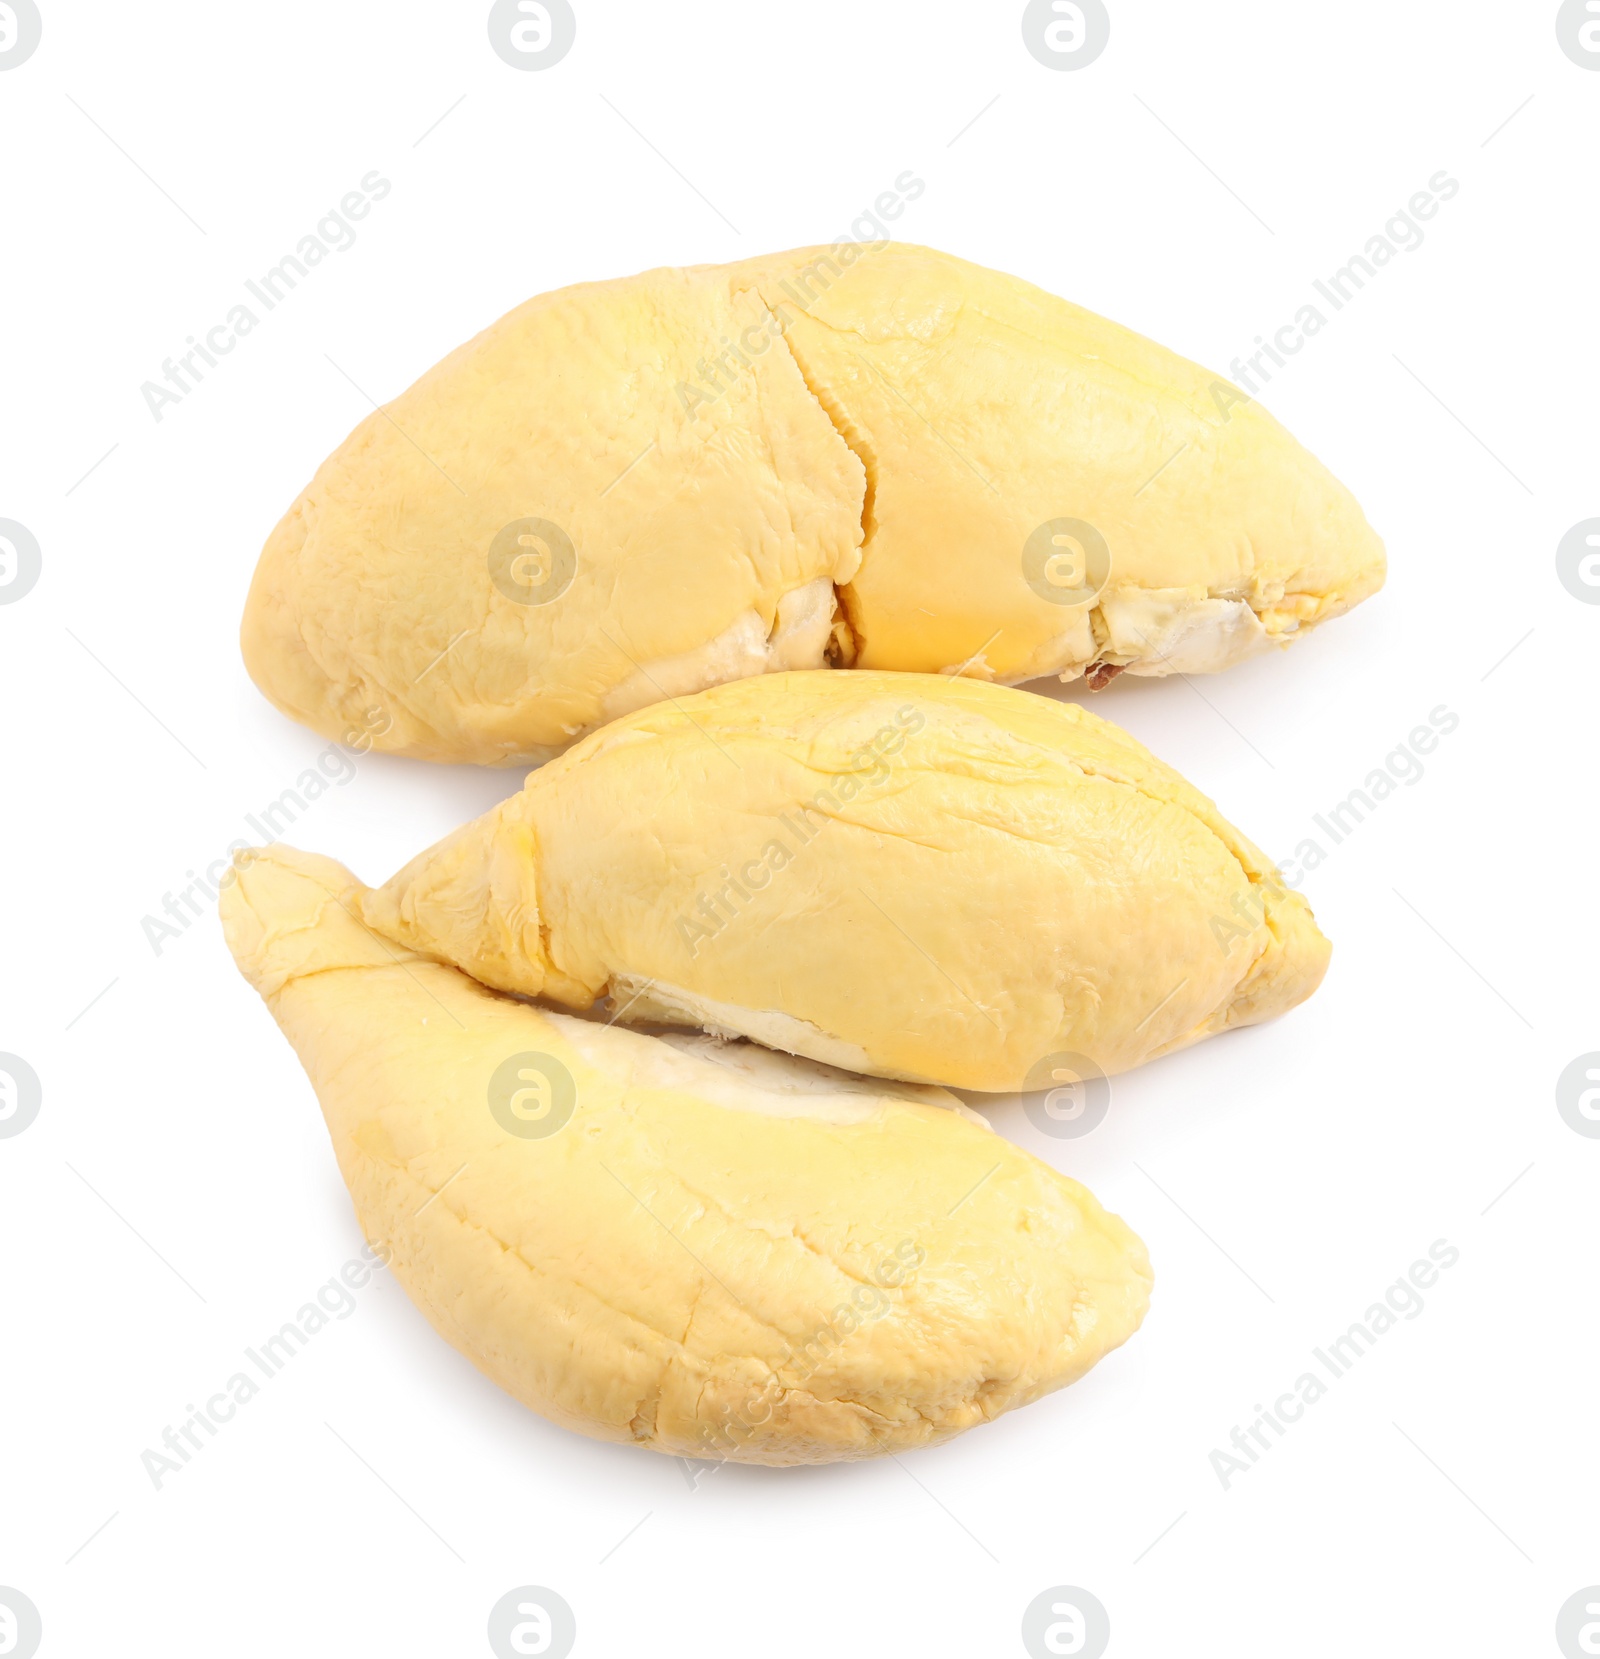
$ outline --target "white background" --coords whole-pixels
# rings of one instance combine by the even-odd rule
[[[1554,1106],[1557,1074],[1600,1041],[1593,966],[1597,610],[1556,581],[1557,541],[1600,508],[1595,187],[1600,81],[1558,50],[1554,4],[1113,0],[1110,49],[1079,72],[1045,69],[1023,49],[1019,4],[578,4],[577,46],[558,67],[519,73],[490,52],[481,2],[119,6],[44,0],[43,46],[0,80],[0,516],[25,523],[44,549],[37,588],[0,612],[5,742],[0,1044],[39,1072],[43,1112],[0,1148],[0,1577],[39,1606],[47,1655],[479,1655],[489,1606],[514,1585],[553,1586],[576,1611],[579,1654],[1020,1655],[1022,1609],[1048,1586],[1086,1586],[1110,1611],[1112,1655],[1554,1655],[1557,1608],[1600,1576],[1595,1514],[1597,1142],[1572,1132]],[[998,1127],[1086,1182],[1149,1241],[1158,1287],[1145,1329],[1078,1386],[936,1450],[852,1467],[709,1472],[564,1434],[503,1396],[433,1334],[387,1275],[158,1491],[140,1459],[361,1245],[309,1086],[206,915],[156,955],[141,924],[326,749],[263,702],[240,667],[235,628],[259,544],[321,459],[367,411],[518,300],[563,283],[831,240],[906,168],[927,182],[893,232],[1025,276],[1225,372],[1443,168],[1461,191],[1262,395],[1356,493],[1391,549],[1387,590],[1292,651],[1206,681],[1120,682],[1096,699],[1281,858],[1441,704],[1460,726],[1305,882],[1336,954],[1324,989],[1297,1013],[1118,1078],[1110,1120],[1084,1140],[1050,1142],[1005,1106]],[[289,832],[373,880],[517,786],[517,776],[372,757]],[[139,389],[375,168],[391,195],[189,398],[154,421]],[[1274,1449],[1225,1490],[1209,1458],[1440,1238],[1460,1261]]]

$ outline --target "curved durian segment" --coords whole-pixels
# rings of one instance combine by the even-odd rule
[[[338,741],[435,760],[511,764],[544,760],[618,713],[739,677],[833,664],[899,671],[959,671],[985,680],[1210,672],[1294,638],[1382,586],[1385,551],[1349,492],[1245,392],[1146,339],[1017,279],[922,247],[844,244],[718,266],[663,270],[546,293],[521,305],[366,418],[323,465],[265,544],[246,607],[241,640],[250,675],[283,711]]]
[[[1118,728],[1075,706],[963,678],[857,673],[804,672],[742,681],[627,716],[529,777],[522,792],[441,843],[362,901],[365,920],[392,941],[459,966],[485,984],[582,1008],[609,993],[624,1020],[666,1021],[731,1034],[854,1071],[993,1092],[1043,1087],[1064,1052],[1109,1075],[1234,1026],[1266,1021],[1303,1001],[1320,983],[1331,951],[1305,902],[1205,797]]]
[[[365,890],[334,861],[278,847],[241,855],[221,903],[233,956],[294,1046],[316,1091],[363,1230],[434,1327],[494,1381],[547,1418],[590,1436],[690,1457],[785,1465],[856,1458],[930,1445],[1073,1381],[1139,1326],[1152,1282],[1143,1245],[1080,1186],[992,1132],[943,1090],[874,1084],[748,1047],[656,1038],[533,1008],[377,938],[358,919]]]

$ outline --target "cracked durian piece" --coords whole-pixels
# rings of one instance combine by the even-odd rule
[[[609,994],[623,1019],[698,1026],[859,1072],[990,1092],[1050,1087],[1053,1056],[1077,1056],[1110,1075],[1228,1028],[1270,1019],[1307,998],[1321,981],[1330,951],[1306,904],[1204,796],[1119,729],[1076,706],[963,678],[859,673],[801,672],[734,683],[618,720],[528,778],[523,791],[425,853],[361,902],[365,921],[394,942],[456,965],[490,986],[583,1008]]]
[[[1381,587],[1385,553],[1351,495],[1268,414],[1236,388],[1136,334],[1011,277],[920,247],[843,243],[722,266],[664,270],[547,293],[511,312],[361,424],[320,469],[266,543],[247,602],[241,640],[250,675],[279,709],[332,738],[433,760],[513,764],[545,760],[611,717],[736,678],[829,664],[902,671],[958,671],[991,681],[1211,672],[1293,638]]]
[[[785,1465],[851,1459],[931,1445],[1071,1382],[1138,1328],[1152,1283],[1144,1245],[1082,1187],[996,1135],[942,1090],[878,1085],[744,1046],[662,1039],[541,1011],[379,940],[355,919],[364,889],[336,862],[277,847],[241,855],[221,903],[226,938],[245,977],[260,991],[311,1078],[363,1230],[434,1327],[496,1383],[550,1420],[593,1437],[690,1457]]]

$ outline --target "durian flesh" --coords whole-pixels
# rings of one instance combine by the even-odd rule
[[[595,1437],[682,1456],[772,1464],[823,1462],[928,1446],[1073,1381],[1139,1326],[1152,1282],[1143,1245],[1079,1185],[997,1136],[941,1089],[873,1085],[753,1048],[664,1039],[540,1011],[376,938],[358,919],[364,889],[335,862],[279,847],[243,854],[221,901],[226,938],[244,975],[262,994],[314,1085],[362,1228],[435,1328],[499,1385],[553,1421]],[[530,1087],[507,1128],[506,1067]]]
[[[422,855],[361,903],[365,921],[394,942],[459,966],[485,984],[582,1008],[609,994],[623,1020],[667,1021],[732,1034],[858,1072],[993,1092],[1046,1087],[1062,1054],[1110,1075],[1228,1028],[1269,1019],[1303,1001],[1320,983],[1331,950],[1304,901],[1206,798],[1121,730],[1078,707],[962,678],[859,673],[799,672],[742,681],[624,717],[530,776],[522,792]]]
[[[1009,684],[1041,675],[1206,673],[1293,638],[1373,593],[1384,581],[1384,551],[1347,489],[1239,389],[1142,337],[1014,278],[921,247],[886,245],[801,250],[725,266],[659,270],[541,295],[510,313],[366,419],[322,466],[266,543],[246,607],[241,640],[250,674],[280,709],[330,737],[435,760],[511,764],[543,760],[610,718],[737,677],[838,663],[873,669],[964,673]]]

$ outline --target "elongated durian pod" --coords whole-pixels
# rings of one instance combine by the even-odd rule
[[[858,1072],[995,1092],[1049,1087],[1065,1053],[1109,1075],[1222,1030],[1271,1018],[1305,999],[1321,981],[1330,951],[1306,904],[1206,798],[1122,731],[1078,707],[968,679],[862,673],[794,673],[744,681],[635,713],[530,776],[522,792],[423,855],[362,901],[365,920],[393,941],[457,965],[487,984],[584,1008],[609,993],[623,1020],[676,1022],[731,1033]]]
[[[1012,277],[916,246],[843,243],[715,267],[664,270],[547,293],[512,312],[361,422],[290,509],[264,548],[243,619],[242,650],[254,680],[282,711],[339,741],[438,760],[507,764],[545,759],[602,722],[661,699],[763,672],[836,665],[931,673],[953,668],[990,680],[1210,671],[1292,638],[1378,589],[1384,551],[1350,494],[1246,393],[1146,339]]]
[[[548,1418],[592,1437],[695,1457],[787,1465],[855,1458],[933,1444],[1073,1381],[1136,1329],[1147,1306],[1151,1275],[1142,1243],[1078,1184],[997,1136],[942,1090],[881,1087],[746,1046],[665,1040],[539,1011],[375,938],[356,918],[364,889],[333,861],[278,847],[241,855],[221,907],[229,947],[297,1051],[317,1094],[362,1227],[433,1327],[498,1384]]]

